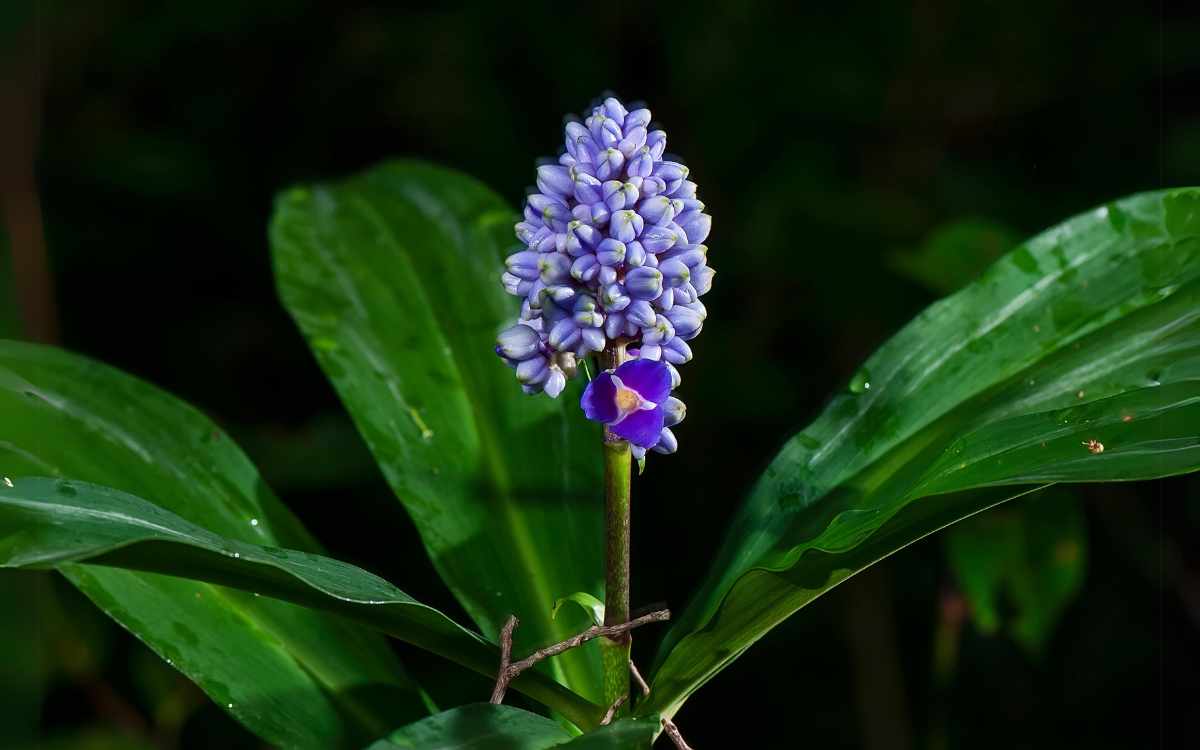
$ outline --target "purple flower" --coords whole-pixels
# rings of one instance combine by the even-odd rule
[[[671,375],[664,363],[640,359],[624,362],[614,371],[604,371],[589,383],[581,398],[581,405],[587,418],[604,424],[615,434],[642,448],[652,448],[658,443],[665,424],[663,404],[670,399]]]
[[[584,407],[590,418],[610,424],[618,435],[640,429],[630,440],[637,451],[673,452],[677,443],[670,429],[682,416],[682,402],[672,398],[664,424],[663,405],[680,379],[675,367],[692,359],[689,342],[700,333],[706,312],[698,298],[710,290],[715,272],[708,266],[706,240],[712,225],[688,168],[674,158],[665,160],[666,132],[651,126],[652,114],[645,108],[628,109],[612,96],[593,108],[584,120],[565,124],[564,150],[555,162],[541,164],[536,171],[536,192],[530,193],[515,232],[523,247],[508,256],[500,281],[507,292],[522,299],[519,324],[500,333],[495,351],[515,371],[524,391],[558,396],[576,370],[576,361],[618,342],[629,346],[631,360],[613,373],[602,374],[586,389]],[[666,373],[666,389],[660,394],[628,381],[620,374],[639,361],[641,370]],[[610,413],[604,405],[619,396],[638,407]]]

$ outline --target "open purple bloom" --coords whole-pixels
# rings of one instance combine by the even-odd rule
[[[604,424],[614,433],[635,445],[644,448],[654,447],[659,441],[666,420],[663,404],[669,400],[671,388],[671,374],[665,363],[650,360],[636,359],[621,364],[615,371],[605,371],[589,383],[581,398],[581,405],[587,418]]]
[[[707,263],[706,239],[712,224],[688,168],[675,157],[665,158],[666,134],[653,126],[648,108],[629,109],[611,96],[593,108],[585,120],[566,123],[564,149],[555,163],[543,163],[536,170],[536,192],[530,193],[515,232],[523,247],[508,257],[500,279],[507,292],[522,299],[519,324],[500,333],[495,351],[514,371],[525,392],[558,396],[577,361],[620,341],[630,347],[630,355],[647,361],[639,368],[668,372],[668,391],[655,398],[617,372],[603,375],[590,385],[583,405],[589,417],[610,425],[619,434],[629,433],[637,451],[673,452],[676,444],[669,417],[664,425],[661,405],[679,380],[675,367],[693,356],[688,341],[699,335],[706,312],[698,298],[710,290],[714,273]],[[630,405],[636,393],[639,406],[610,413],[608,407],[619,394]]]

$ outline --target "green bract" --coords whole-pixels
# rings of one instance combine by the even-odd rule
[[[58,569],[105,611],[185,674],[265,742],[284,747],[342,748],[475,747],[492,739],[514,748],[644,747],[688,696],[786,617],[847,577],[948,524],[1050,483],[1144,479],[1195,471],[1200,456],[1200,190],[1183,189],[1135,195],[1067,221],[1006,254],[975,282],[926,310],[885,344],[811,425],[790,440],[745,498],[705,582],[663,640],[655,663],[643,665],[653,689],[627,717],[602,728],[600,664],[594,645],[548,660],[512,684],[549,711],[544,717],[506,706],[470,705],[439,713],[381,639],[387,634],[491,677],[498,666],[497,632],[510,613],[520,616],[515,655],[583,631],[593,620],[581,607],[556,607],[564,599],[595,608],[603,586],[598,430],[563,402],[523,397],[492,353],[493,338],[512,312],[494,276],[508,249],[514,210],[474,179],[426,164],[394,161],[343,182],[288,190],[278,200],[271,236],[280,294],[414,523],[436,568],[479,630],[470,630],[366,571],[323,556],[315,540],[274,496],[240,450],[205,417],[162,392],[102,365],[51,348],[0,342],[0,472],[11,481],[0,485],[0,566]],[[1055,605],[1074,585],[1069,575],[1029,594]],[[991,602],[1007,578],[971,580],[976,600]],[[1030,530],[992,558],[1019,566],[1017,547],[1042,537]],[[1033,649],[1045,626],[1018,622],[1012,626]]]

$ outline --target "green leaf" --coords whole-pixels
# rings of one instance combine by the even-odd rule
[[[371,745],[369,750],[487,750],[497,748],[508,750],[543,750],[563,743],[571,738],[558,723],[548,718],[509,706],[483,703],[468,705],[442,712],[403,727]]]
[[[810,427],[790,440],[766,470],[738,515],[706,581],[661,648],[651,695],[638,712],[672,714],[685,698],[779,622],[848,576],[937,529],[1039,485],[1059,481],[1105,481],[1153,478],[1195,470],[1200,464],[1200,281],[1200,190],[1184,189],[1136,195],[1074,218],[1016,248],[970,286],[927,309],[879,349]],[[1106,445],[1097,455],[1082,444],[1093,439]]]
[[[590,617],[594,625],[603,625],[605,613],[605,603],[587,592],[576,592],[556,600],[551,612],[552,619],[556,618],[560,607],[565,603],[574,603],[586,612]]]
[[[419,163],[401,161],[386,164],[340,183],[291,189],[278,198],[270,234],[280,294],[397,494],[412,517],[437,570],[484,633],[494,636],[511,613],[521,618],[514,648],[524,651],[571,636],[570,626],[549,616],[555,597],[566,590],[601,594],[603,571],[600,433],[581,416],[577,383],[557,400],[523,395],[511,372],[494,354],[496,332],[517,316],[517,302],[503,292],[499,280],[504,257],[516,243],[512,238],[513,210],[487,188],[462,174]],[[601,677],[597,646],[590,644],[542,664],[576,692],[598,702]]]
[[[978,277],[985,269],[1016,244],[1019,239],[1010,229],[998,223],[981,219],[968,219],[951,222],[940,227],[930,234],[919,248],[914,251],[892,255],[891,263],[898,271],[938,293],[945,294],[955,291]]]
[[[1003,626],[1016,641],[1033,654],[1041,653],[1066,607],[1074,598],[1082,585],[1086,563],[1086,531],[1083,513],[1078,500],[1065,493],[1050,491],[1036,494],[1012,506],[997,509],[970,519],[953,527],[946,536],[947,556],[970,607],[972,619],[983,633],[997,633]],[[1009,609],[1013,611],[1010,623],[1004,612]]]
[[[141,498],[109,488],[81,482],[37,477],[14,479],[12,488],[0,484],[0,567],[46,568],[87,561],[86,570],[97,571],[110,566],[209,582],[247,592],[249,601],[261,602],[268,596],[351,618],[492,677],[500,661],[498,648],[435,610],[416,601],[382,579],[349,564],[306,552],[254,544],[219,536]],[[541,674],[528,672],[513,682],[512,686],[542,701],[584,727],[597,723],[598,709]],[[220,645],[234,650],[236,634],[219,623],[213,633],[220,633]],[[178,641],[204,640],[204,634],[190,632],[180,624]],[[252,674],[260,655],[247,651],[239,654]],[[287,699],[287,692],[274,692],[274,700]],[[228,610],[229,620],[235,620],[240,613]],[[260,644],[260,648],[270,651],[272,643]],[[223,590],[211,587],[213,594],[220,595]]]
[[[573,739],[557,723],[547,718],[505,705],[471,704],[440,713],[404,727],[370,746],[369,750],[543,750],[554,747],[575,750],[632,750],[636,748],[648,748],[658,729],[658,724],[650,720],[623,719]]]
[[[67,565],[62,572],[97,605],[200,686],[215,701],[263,739],[281,746],[334,747],[357,743],[393,725],[398,714],[415,718],[426,713],[425,704],[381,636],[341,619],[201,583],[99,567]],[[243,453],[207,418],[167,394],[101,364],[57,350],[13,342],[0,343],[0,474],[70,476],[161,499],[173,513],[233,540],[318,551],[316,543],[267,488]]]

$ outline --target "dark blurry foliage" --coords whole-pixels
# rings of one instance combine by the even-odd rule
[[[655,462],[635,487],[634,603],[680,598],[704,568],[741,493],[782,439],[807,421],[879,343],[934,297],[925,268],[956,261],[937,254],[948,233],[984,230],[986,253],[1101,201],[1142,189],[1200,181],[1200,15],[1182,5],[970,2],[593,4],[517,3],[367,5],[305,2],[45,2],[25,14],[23,2],[2,5],[0,42],[19,38],[36,15],[43,82],[38,182],[65,346],[133,372],[200,406],[237,434],[271,482],[335,556],[366,566],[448,613],[458,612],[274,293],[265,236],[273,193],[296,180],[343,175],[390,155],[416,155],[469,171],[518,205],[537,158],[557,151],[561,119],[607,89],[649,103],[704,186],[715,228],[709,242],[718,274],[708,306],[714,312],[682,388],[691,408],[678,455]],[[936,740],[969,747],[1194,746],[1200,620],[1197,479],[1193,479],[1078,489],[1091,542],[1084,586],[1032,661],[1015,641],[964,628],[950,689],[938,690],[930,666],[948,573],[939,541],[919,543],[891,560],[884,581],[850,582],[779,628],[691,700],[676,719],[699,747],[719,747],[738,715],[770,717],[741,728],[744,746],[901,747]],[[38,717],[4,697],[6,731],[85,732],[63,747],[254,747],[255,741],[129,638],[103,622],[89,682],[48,654],[64,636],[12,603],[32,600],[3,580],[3,644],[42,664],[4,670],[4,691],[47,689]],[[863,595],[885,601],[880,633],[893,642],[867,688],[855,684],[853,611]],[[449,703],[474,699],[440,662],[403,650],[407,664]],[[883,736],[863,728],[877,706],[863,706],[864,694],[890,705],[910,732]],[[85,698],[94,682],[120,697],[113,705]],[[50,585],[37,601],[79,598],[65,587]],[[342,524],[347,506],[378,523]],[[952,269],[956,286],[980,267]]]

